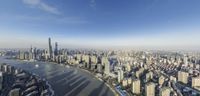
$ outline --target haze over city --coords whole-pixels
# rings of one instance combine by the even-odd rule
[[[46,48],[46,39],[50,37],[59,43],[61,47],[99,48],[118,47],[142,47],[153,48],[192,49],[200,48],[199,39],[200,34],[199,29],[200,23],[200,11],[199,0],[193,0],[189,2],[185,0],[128,0],[124,1],[120,0],[56,0],[52,1],[42,0],[2,0],[0,4],[0,48],[27,48],[27,46],[33,45],[40,48]]]
[[[200,0],[0,0],[0,96],[200,96],[200,26]]]

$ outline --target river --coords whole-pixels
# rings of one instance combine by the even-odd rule
[[[72,67],[65,67],[58,64],[53,63],[36,61],[37,62],[21,61],[19,60],[5,59],[5,57],[0,57],[0,63],[6,63],[9,65],[11,65],[17,68],[20,68],[24,70],[28,71],[41,77],[46,79],[52,87],[55,93],[55,96],[114,96],[114,93],[101,81],[96,78],[92,75],[78,68]],[[39,66],[37,67],[34,65],[38,64]]]

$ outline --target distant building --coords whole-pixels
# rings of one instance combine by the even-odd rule
[[[132,78],[128,78],[128,85],[131,85],[132,83]]]
[[[7,67],[7,71],[9,74],[14,73],[13,70],[14,69],[13,66],[8,65]]]
[[[132,93],[136,94],[140,94],[140,80],[138,79],[134,80],[133,79],[132,86]]]
[[[8,96],[20,96],[20,89],[18,88],[14,88],[16,89],[13,89],[10,91]]]
[[[159,78],[159,85],[162,85],[164,82],[165,78],[162,74]]]
[[[85,64],[85,67],[88,68],[90,68],[90,59],[89,55],[84,55],[82,56],[82,60]]]
[[[125,77],[122,81],[122,86],[126,87],[128,84],[128,79],[126,78]]]
[[[19,59],[24,60],[25,59],[25,55],[24,52],[20,51],[19,54]]]
[[[147,82],[153,78],[153,72],[150,72],[146,74],[146,82]]]
[[[96,64],[91,64],[91,68],[89,69],[93,70],[96,69]]]
[[[124,73],[122,69],[119,69],[118,72],[118,80],[119,84],[123,79],[124,77]]]
[[[49,59],[52,59],[53,55],[51,42],[51,38],[48,39],[49,47],[48,49]]]
[[[80,62],[82,59],[82,54],[76,54],[76,59]]]
[[[3,74],[0,70],[0,90],[2,90],[3,80]]]
[[[176,82],[177,81],[176,77],[172,76],[170,76],[170,80]]]
[[[170,96],[170,92],[171,92],[169,87],[164,87],[160,89],[159,96]]]
[[[145,86],[145,96],[155,96],[155,83],[151,82],[149,84],[148,82]]]
[[[200,76],[196,77],[192,77],[192,87],[200,87]]]
[[[188,56],[186,55],[184,55],[184,66],[188,66]]]
[[[102,71],[102,64],[97,64],[97,72],[101,73]]]
[[[34,51],[32,47],[32,45],[29,51],[29,60],[33,60],[34,56]]]
[[[25,60],[29,60],[29,52],[24,52],[24,58]]]
[[[96,56],[90,56],[91,64],[97,64],[98,62],[98,60]]]
[[[137,78],[139,78],[144,71],[144,68],[140,68],[138,71],[137,70],[135,74]]]
[[[7,68],[8,66],[7,65],[3,65],[3,70],[1,71],[6,72],[7,72]]]
[[[102,62],[102,66],[103,64],[105,68],[104,69],[104,73],[108,75],[110,74],[110,63],[107,57],[102,57],[101,64]]]
[[[56,41],[55,44],[54,56],[57,56],[58,54],[58,43]]]
[[[183,82],[181,83],[187,84],[188,82],[189,73],[181,71],[178,71],[178,81]]]
[[[131,71],[131,67],[130,64],[128,64],[126,65],[126,69],[129,73]]]
[[[198,69],[200,68],[200,65],[199,64],[195,64],[195,68]]]

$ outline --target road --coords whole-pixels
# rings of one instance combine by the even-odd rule
[[[186,86],[180,83],[176,83],[176,86],[180,89],[186,88],[186,87],[190,90],[191,90],[196,93],[199,94],[200,94],[200,91],[194,89]],[[199,95],[198,94],[198,96],[199,96]]]
[[[92,75],[78,68],[74,68],[74,67],[67,68],[58,64],[51,63],[47,62],[42,62],[36,61],[38,62],[32,62],[15,60],[5,59],[5,57],[0,57],[0,63],[6,63],[10,65],[14,66],[17,68],[22,68],[22,69],[33,73],[41,77],[46,79],[52,87],[55,92],[55,96],[114,96],[114,93],[101,81],[97,79]],[[35,67],[35,63],[39,65],[39,67]]]

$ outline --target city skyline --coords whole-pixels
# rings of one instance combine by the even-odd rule
[[[189,49],[196,49],[200,48],[199,40],[199,27],[198,29],[200,19],[198,17],[200,16],[199,11],[198,0],[187,2],[187,0],[168,1],[149,0],[145,2],[143,1],[134,1],[130,0],[126,1],[102,0],[91,0],[75,2],[76,1],[56,1],[36,0],[21,0],[15,1],[8,0],[4,1],[1,1],[0,6],[0,20],[2,21],[0,24],[0,48],[27,48],[31,45],[36,47],[47,48],[47,38],[50,37],[55,41],[59,43],[59,47],[63,48],[67,47],[100,48],[133,47],[140,48],[138,47],[153,48],[163,48],[168,49],[168,47],[174,49],[178,48]]]
[[[109,0],[1,0],[0,3],[0,90],[0,96],[200,96],[200,34],[200,9],[200,0]]]

